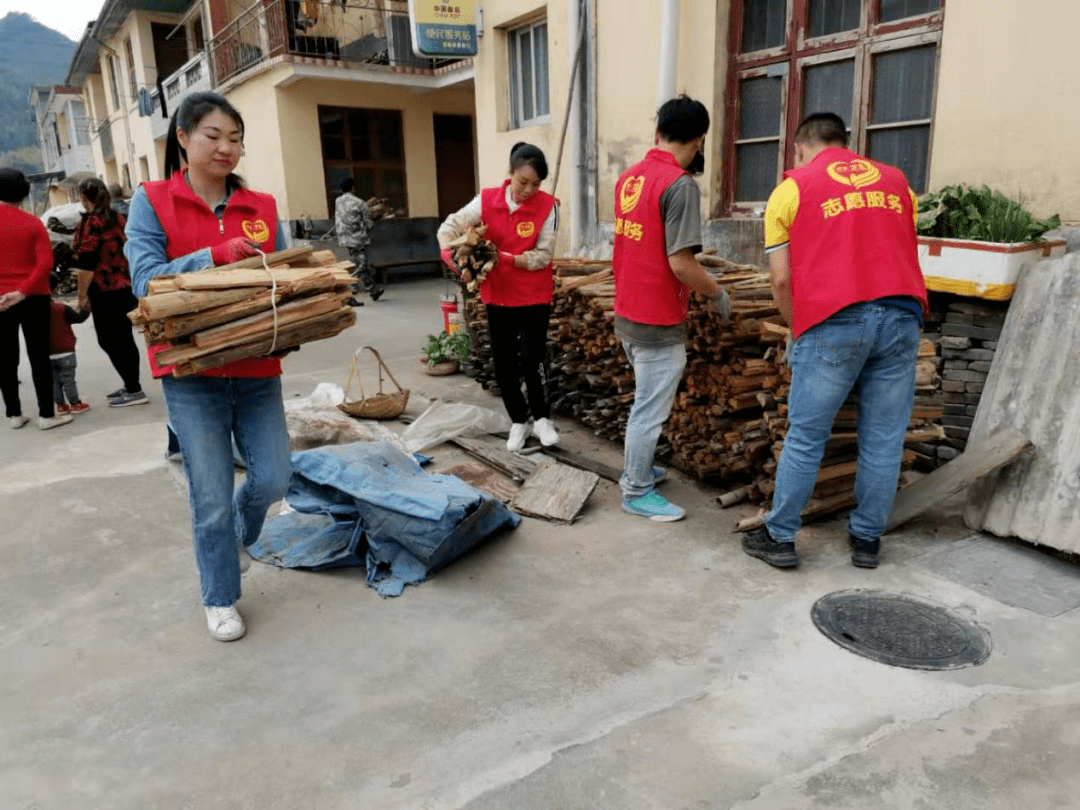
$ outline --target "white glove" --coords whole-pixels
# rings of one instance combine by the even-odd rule
[[[721,289],[718,294],[710,299],[712,305],[715,310],[720,315],[724,325],[729,325],[731,321],[731,300],[726,290]]]

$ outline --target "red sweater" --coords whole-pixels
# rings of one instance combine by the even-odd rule
[[[18,291],[26,295],[49,295],[48,275],[53,266],[53,255],[47,231],[39,219],[11,204],[0,203],[0,261],[0,294]]]

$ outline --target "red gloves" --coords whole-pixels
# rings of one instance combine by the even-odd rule
[[[456,275],[460,275],[460,270],[456,264],[453,257],[453,250],[450,248],[443,248],[440,252],[441,259],[452,272]]]
[[[259,255],[260,250],[256,244],[250,240],[243,237],[235,237],[211,248],[211,255],[214,266],[221,266]]]

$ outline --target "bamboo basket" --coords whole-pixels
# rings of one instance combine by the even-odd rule
[[[410,390],[402,389],[376,349],[370,346],[365,346],[355,352],[351,360],[350,372],[345,388],[346,401],[337,406],[341,411],[355,418],[368,419],[393,419],[402,415],[407,407]],[[371,397],[365,397],[359,366],[359,356],[366,349],[374,355],[378,363],[379,385],[378,394]],[[383,393],[383,370],[398,389],[397,393]],[[357,380],[360,398],[353,401],[348,400],[354,375]]]

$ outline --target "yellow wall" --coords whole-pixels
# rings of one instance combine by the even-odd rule
[[[1064,221],[1080,224],[1080,189],[1074,170],[1080,150],[1080,71],[1075,66],[1075,14],[1074,5],[1045,0],[1017,3],[1012,0],[981,0],[977,2],[948,2],[945,14],[930,170],[930,190],[954,183],[986,184],[1010,196],[1021,198],[1037,217],[1059,213]]]
[[[410,216],[438,216],[436,186],[433,114],[473,114],[473,96],[471,86],[418,93],[406,87],[337,80],[306,78],[288,82],[294,68],[283,64],[256,77],[229,91],[228,97],[246,119],[245,143],[247,155],[238,169],[254,189],[274,194],[281,218],[328,218],[317,109],[319,105],[402,110],[405,145],[406,190]]]
[[[551,173],[544,189],[551,191],[566,107],[572,52],[577,45],[568,41],[569,2],[559,0],[545,5],[527,0],[501,0],[484,4],[484,30],[475,64],[480,186],[495,185],[506,175],[509,150],[516,141],[530,141],[545,151]],[[620,173],[642,157],[653,142],[658,94],[661,0],[597,1],[595,28],[596,41],[597,195],[599,221],[613,222],[614,185]],[[723,121],[723,93],[715,91],[726,81],[727,4],[684,2],[681,6],[676,93],[687,93],[708,106],[712,120],[707,147],[707,175],[698,180],[703,192],[702,211],[710,210],[712,198],[719,198],[719,162]],[[545,13],[548,23],[550,121],[540,126],[508,130],[508,49],[506,31]],[[565,147],[556,194],[566,200],[569,193],[569,146]],[[564,250],[569,246],[565,227],[557,249]]]

